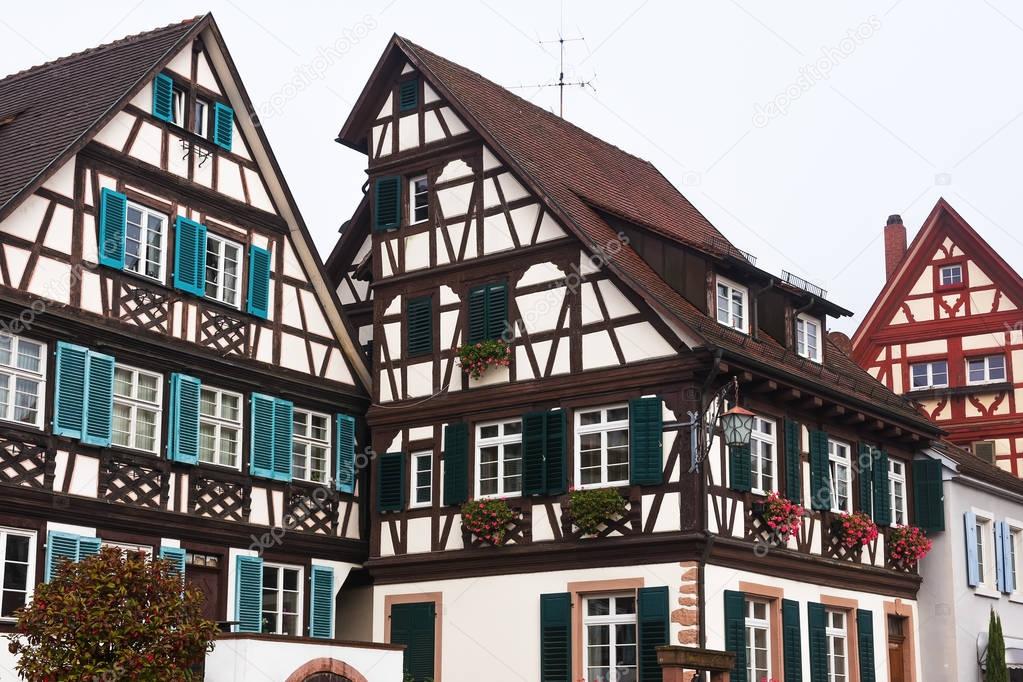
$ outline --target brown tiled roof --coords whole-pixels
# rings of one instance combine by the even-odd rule
[[[0,120],[14,118],[0,126],[0,212],[6,212],[11,201],[74,148],[76,143],[87,138],[94,127],[144,80],[150,77],[149,73],[201,18],[194,18],[155,30],[131,36],[10,75],[0,81]]]
[[[945,439],[935,443],[935,449],[955,461],[961,474],[974,478],[1019,495],[1023,495],[1023,479],[1019,478],[995,465],[979,458],[970,451],[955,445]]]

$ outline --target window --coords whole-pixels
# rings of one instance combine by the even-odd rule
[[[126,212],[125,254],[124,269],[157,281],[163,281],[167,216],[136,203],[128,201]]]
[[[126,555],[130,553],[144,555],[147,559],[152,557],[153,549],[151,546],[128,543],[106,541],[101,542],[101,548],[115,548],[120,550]]]
[[[629,480],[629,413],[627,404],[610,407],[577,411],[575,424],[577,461],[577,479],[578,487],[627,484]]]
[[[908,519],[906,493],[906,463],[889,457],[889,489],[891,504],[891,519],[892,525],[907,525]]]
[[[771,678],[770,651],[770,603],[764,600],[750,599],[746,601],[746,616],[745,620],[746,642],[747,678],[752,682]]]
[[[775,462],[776,446],[776,431],[774,421],[758,417],[754,418],[751,442],[751,480],[752,488],[755,492],[763,493],[775,490],[775,478],[776,466]]]
[[[43,411],[39,408],[45,392],[45,348],[43,344],[20,337],[6,334],[0,334],[0,419],[38,427],[42,426]]]
[[[994,441],[977,441],[972,444],[972,448],[974,455],[983,460],[993,464],[996,460],[996,449]]]
[[[240,466],[240,449],[242,426],[242,416],[241,412],[242,398],[240,394],[203,386],[200,395],[200,409],[199,426],[200,432],[199,461],[236,468]]]
[[[112,444],[116,446],[157,453],[160,441],[160,419],[162,404],[161,375],[117,364],[114,373],[113,420]]]
[[[200,98],[196,98],[194,107],[193,109],[194,113],[193,132],[202,137],[207,137],[209,103]]]
[[[800,313],[797,317],[796,328],[797,354],[816,362],[821,362],[821,325],[819,320]]]
[[[433,456],[431,452],[412,453],[411,507],[426,507],[432,505],[432,464]]]
[[[27,604],[32,593],[35,573],[35,536],[33,532],[12,529],[0,528],[0,620],[13,620],[15,612]]]
[[[951,286],[963,283],[962,266],[958,264],[952,265],[942,266],[940,269],[940,282],[941,286]]]
[[[633,681],[637,679],[637,633],[636,600],[633,595],[586,597],[583,620],[586,682]]]
[[[995,565],[995,559],[994,544],[995,540],[994,529],[995,525],[992,518],[976,514],[976,549],[979,583],[993,590],[997,589],[997,569]]]
[[[717,321],[722,324],[733,328],[744,333],[748,333],[748,323],[746,311],[747,290],[723,278],[717,277]]]
[[[844,611],[826,610],[826,619],[827,658],[828,670],[828,682],[844,682],[848,681],[847,615]]]
[[[850,446],[842,442],[829,439],[828,444],[832,511],[841,512],[851,512],[851,471]]]
[[[171,122],[180,127],[184,127],[186,119],[186,105],[188,98],[188,94],[185,89],[176,84],[173,87],[172,118]]]
[[[296,409],[293,412],[293,444],[292,451],[293,457],[292,474],[293,478],[319,483],[327,482],[329,473],[328,456],[330,449],[330,419],[328,415]]]
[[[477,472],[478,470],[477,497],[510,496],[522,494],[522,425],[520,420],[508,421],[477,425],[476,432]]]
[[[239,307],[239,278],[241,255],[241,246],[218,236],[207,233],[205,294],[207,298],[222,302],[233,307]]]
[[[429,219],[429,209],[428,180],[426,175],[422,175],[411,178],[409,190],[410,202],[409,212],[410,218],[410,224],[418,223]]]
[[[1006,548],[1007,554],[1006,560],[1008,569],[1011,575],[1012,583],[1015,592],[1023,592],[1023,587],[1019,581],[1021,570],[1021,559],[1023,559],[1023,528],[1017,527],[1013,525],[1009,525],[1008,530],[1008,539]]]
[[[948,372],[947,361],[943,360],[933,362],[915,363],[910,366],[911,374],[912,389],[920,389],[942,387],[948,386]]]
[[[301,568],[264,563],[262,577],[262,633],[267,634],[300,635],[302,592],[302,572]]]
[[[968,384],[979,384],[1003,381],[1006,379],[1005,363],[1005,359],[1004,355],[993,355],[990,356],[967,359]]]

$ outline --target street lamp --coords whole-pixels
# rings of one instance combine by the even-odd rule
[[[733,377],[731,381],[720,388],[712,397],[708,405],[700,412],[689,412],[691,433],[691,472],[698,470],[699,466],[708,455],[713,442],[718,421],[722,428],[725,443],[730,447],[742,447],[750,445],[755,414],[739,405],[739,387],[737,378]],[[725,412],[720,412],[729,390],[732,392],[733,406]]]

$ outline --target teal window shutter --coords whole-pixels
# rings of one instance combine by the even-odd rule
[[[967,582],[970,587],[976,587],[980,582],[980,569],[979,558],[977,552],[977,542],[976,515],[972,512],[964,512],[965,543],[967,570]]]
[[[237,556],[236,561],[235,609],[236,632],[260,633],[262,629],[262,598],[263,562],[261,558],[249,556]]]
[[[213,133],[213,142],[227,151],[232,150],[234,114],[233,109],[229,106],[220,102],[215,102],[214,106]]]
[[[427,296],[409,299],[407,306],[406,320],[407,324],[407,356],[412,357],[430,354],[433,350],[433,329],[432,298]]]
[[[663,481],[662,433],[663,428],[662,407],[661,398],[649,397],[629,400],[629,435],[630,483],[634,485],[660,485]]]
[[[639,673],[638,682],[663,682],[663,672],[657,660],[657,647],[669,644],[669,589],[665,586],[643,588],[637,589],[638,657]]]
[[[799,603],[792,600],[782,599],[783,658],[784,675],[783,682],[802,682],[801,628],[800,623]]]
[[[251,398],[250,473],[254,476],[269,478],[274,478],[274,407],[276,400],[269,396],[253,393]]]
[[[401,176],[385,176],[376,178],[374,188],[374,212],[373,227],[374,231],[386,231],[399,228],[401,220]]]
[[[124,194],[104,187],[101,192],[100,200],[98,226],[98,252],[100,264],[112,268],[123,270],[125,263],[125,256],[127,217],[127,199]]]
[[[400,511],[404,508],[405,498],[405,458],[403,453],[399,452],[382,454],[379,458],[377,485],[377,504],[379,512],[392,511]]]
[[[171,377],[170,386],[170,410],[169,414],[170,432],[168,436],[168,444],[169,458],[174,461],[191,464],[198,463],[199,447],[199,422],[201,383],[197,378],[175,372]]]
[[[914,507],[916,525],[929,533],[945,530],[945,520],[944,499],[942,475],[943,468],[940,460],[925,459],[923,460],[914,460],[912,468],[914,495]]]
[[[784,422],[785,457],[785,481],[787,498],[792,501],[801,504],[802,496],[801,425],[796,421],[786,418]]]
[[[811,492],[811,509],[827,511],[831,509],[830,470],[828,451],[828,435],[822,431],[810,431]]]
[[[567,416],[565,410],[548,410],[544,415],[544,450],[543,455],[545,492],[549,495],[560,495],[566,493],[568,489],[567,454]]]
[[[883,526],[889,525],[892,520],[891,497],[889,483],[889,456],[886,451],[874,449],[873,454],[873,518],[876,524]]]
[[[178,289],[197,296],[204,296],[205,289],[206,226],[182,216],[178,216],[175,225],[175,242],[173,286]]]
[[[166,546],[161,546],[159,552],[159,558],[169,560],[173,565],[172,569],[174,573],[184,579],[185,573],[186,552],[183,548]]]
[[[826,615],[824,605],[811,602],[807,604],[808,622],[808,634],[810,661],[811,682],[828,682],[827,640],[826,633]]]
[[[83,432],[87,374],[89,352],[87,348],[62,342],[57,342],[56,357],[56,378],[55,387],[53,429],[55,434],[77,439],[82,437]]]
[[[1003,522],[996,522],[993,529],[994,535],[995,560],[996,578],[996,585],[998,592],[1007,593],[1005,586],[1005,562],[1003,538],[1003,528],[1007,525]]]
[[[354,493],[355,481],[355,420],[353,416],[338,413],[336,417],[336,473],[335,477],[337,490],[350,494]]]
[[[405,681],[410,682],[425,682],[435,678],[435,637],[436,617],[434,602],[420,602],[405,604],[394,604],[391,608],[391,644],[405,644],[404,663]]]
[[[418,107],[419,83],[419,78],[407,80],[400,83],[398,88],[399,92],[398,96],[399,106],[399,110],[403,112],[413,110]]]
[[[247,312],[263,319],[267,319],[269,310],[270,282],[271,258],[270,252],[266,249],[252,245],[249,250],[249,262],[247,296]]]
[[[527,413],[522,419],[522,461],[523,495],[543,495],[546,490],[546,466],[544,458],[544,453],[546,445],[546,413],[541,411]]]
[[[858,475],[859,485],[859,510],[873,517],[874,478],[875,450],[870,444],[860,443],[858,449],[859,453],[857,461],[859,471]]]
[[[167,122],[173,122],[173,81],[171,77],[165,73],[161,72],[155,78],[153,84],[153,90],[152,113],[155,118]]]
[[[507,287],[505,283],[492,283],[471,288],[469,293],[468,314],[468,343],[477,343],[487,340],[497,340],[502,338],[508,325],[507,318],[508,314]]]
[[[572,682],[572,647],[571,626],[572,606],[570,593],[555,593],[553,594],[541,594],[540,600],[540,682]]]
[[[752,490],[751,461],[751,449],[750,445],[744,445],[742,446],[729,446],[729,488],[736,491],[744,492]]]
[[[856,613],[860,682],[876,682],[875,668],[873,616],[871,610],[857,609]]]
[[[274,480],[288,481],[292,480],[293,422],[293,402],[277,398],[274,402],[273,417],[273,476]]]
[[[113,357],[89,350],[88,356],[84,426],[81,440],[83,444],[105,447],[111,445],[112,433],[114,367],[115,362]]]
[[[309,631],[311,637],[329,639],[333,637],[334,623],[334,570],[330,566],[312,565],[310,578],[311,584],[310,604],[311,608]]]
[[[90,557],[95,556],[99,553],[101,546],[101,542],[99,538],[93,537],[79,536],[78,561],[81,561]]]
[[[444,425],[444,461],[443,502],[445,506],[450,506],[464,503],[469,497],[468,484],[468,471],[469,467],[468,452],[469,442],[468,424],[463,422]]]
[[[50,531],[47,536],[47,540],[45,564],[45,582],[49,582],[52,578],[61,562],[66,561],[77,562],[79,557],[79,536],[74,534]]]
[[[725,646],[726,651],[735,653],[735,666],[731,673],[731,681],[736,682],[759,682],[748,680],[746,655],[745,614],[745,593],[737,591],[724,590]]]

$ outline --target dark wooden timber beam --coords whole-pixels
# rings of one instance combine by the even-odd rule
[[[778,397],[780,400],[787,401],[792,401],[800,399],[802,397],[802,393],[798,389],[788,388],[790,389],[785,389],[779,392]]]
[[[822,408],[824,403],[822,398],[815,396],[810,396],[801,403],[800,407],[807,409],[812,409],[814,410]]]
[[[874,419],[868,424],[868,428],[874,431],[883,431],[885,428],[885,423],[878,419]]]
[[[824,413],[829,417],[840,417],[846,413],[846,409],[840,405],[833,405]]]
[[[751,386],[749,390],[755,393],[770,393],[778,390],[778,386],[776,382],[771,380],[765,380]]]

